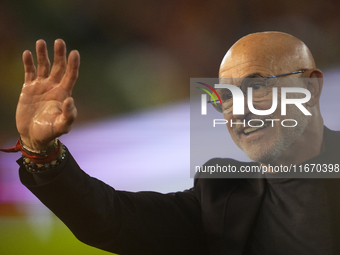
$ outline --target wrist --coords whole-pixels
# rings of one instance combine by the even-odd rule
[[[58,152],[54,157],[49,159],[50,160],[41,160],[37,161],[36,159],[22,155],[23,164],[27,171],[31,173],[43,173],[51,171],[62,163],[66,156],[67,151],[66,147],[62,144],[60,144]]]
[[[22,146],[22,149],[29,155],[44,157],[56,151],[58,146],[58,138],[56,138],[51,142],[50,142],[48,146],[40,147],[39,148],[35,147],[31,147],[31,146],[26,144],[20,136],[20,139],[19,139]]]
[[[40,143],[32,141],[30,138],[24,136],[20,136],[20,141],[23,146],[26,146],[23,148],[27,148],[30,151],[34,152],[35,151],[43,151],[47,149],[52,146],[55,142],[57,138],[48,142],[44,143]]]
[[[43,150],[38,151],[31,148],[24,144],[21,138],[19,138],[15,146],[11,148],[7,149],[0,149],[0,151],[7,152],[16,152],[21,151],[22,153],[23,164],[28,171],[32,173],[37,173],[44,172],[59,165],[64,159],[66,155],[66,147],[56,138],[51,146]]]
[[[23,156],[29,159],[36,164],[46,164],[44,163],[51,162],[60,152],[61,146],[61,142],[56,138],[52,146],[40,151],[35,150],[26,146],[22,141],[21,138],[17,141],[18,146],[18,150],[22,151]]]

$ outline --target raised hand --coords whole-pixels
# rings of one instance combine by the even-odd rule
[[[77,114],[73,99],[71,96],[73,87],[77,79],[80,62],[80,56],[77,50],[71,51],[66,61],[66,46],[63,40],[59,39],[55,41],[54,50],[54,62],[51,70],[45,41],[41,40],[37,41],[36,45],[36,49],[38,64],[36,70],[31,52],[26,50],[23,54],[23,59],[25,74],[25,82],[18,102],[16,114],[16,120],[17,128],[23,142],[32,149],[41,150],[50,146],[55,138],[69,132],[72,124]]]

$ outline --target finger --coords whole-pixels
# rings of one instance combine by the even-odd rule
[[[61,80],[66,68],[66,45],[64,41],[60,39],[58,39],[55,41],[54,48],[54,62],[51,71],[50,75],[50,79],[55,82],[59,83]]]
[[[65,117],[67,124],[71,125],[75,119],[77,115],[77,110],[75,106],[74,99],[71,97],[69,97],[64,100],[62,107],[63,116]]]
[[[30,51],[26,50],[23,54],[23,60],[25,75],[25,83],[26,83],[30,82],[34,80],[36,76],[36,68],[35,68],[32,54]]]
[[[74,85],[78,77],[80,62],[80,56],[78,51],[74,50],[69,54],[68,61],[66,71],[65,75],[64,75],[60,84],[65,90],[69,92],[69,95],[71,95]]]
[[[38,64],[37,71],[37,77],[44,78],[48,77],[50,66],[50,62],[48,56],[47,48],[46,44],[44,40],[38,40],[36,43],[36,48]]]
[[[69,97],[64,100],[64,101],[62,105],[62,114],[60,115],[55,127],[56,129],[57,136],[68,133],[71,129],[72,124],[76,118],[77,114],[77,110],[75,106],[73,98]]]

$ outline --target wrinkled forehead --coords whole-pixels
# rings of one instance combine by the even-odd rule
[[[286,73],[298,70],[311,68],[315,67],[313,58],[307,47],[301,41],[292,43],[288,42],[269,43],[267,42],[261,43],[249,42],[247,39],[247,43],[237,43],[231,47],[224,57],[220,66],[219,75],[220,78],[243,78],[252,74],[258,73],[265,77],[276,75],[282,73]]]
[[[258,74],[264,77],[272,76],[281,73],[289,72],[292,67],[288,63],[292,60],[290,60],[285,57],[279,58],[272,56],[271,57],[264,55],[259,54],[258,52],[246,54],[243,52],[239,55],[231,55],[227,58],[222,61],[219,72],[219,77],[224,81],[232,79],[237,79],[244,78],[249,76]]]

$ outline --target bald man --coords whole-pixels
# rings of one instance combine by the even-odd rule
[[[24,52],[25,82],[18,105],[17,124],[21,139],[17,146],[25,155],[19,160],[21,181],[49,208],[66,224],[79,240],[104,250],[121,254],[214,254],[339,254],[340,223],[338,215],[340,207],[338,196],[340,189],[338,179],[319,180],[315,179],[205,179],[197,176],[191,189],[181,192],[166,194],[151,192],[134,193],[115,190],[99,180],[90,177],[80,169],[68,150],[55,139],[70,130],[76,111],[71,94],[79,70],[79,53],[72,50],[66,63],[66,47],[62,40],[57,40],[54,49],[55,59],[51,71],[45,42],[40,40],[37,44],[38,67],[36,71],[31,52]],[[324,128],[319,108],[319,99],[322,87],[322,72],[315,68],[313,57],[304,43],[290,35],[276,32],[249,34],[234,44],[223,59],[219,74],[223,84],[223,79],[262,77],[267,81],[276,77],[315,78],[306,83],[296,83],[295,87],[302,87],[311,92],[311,99],[303,105],[312,115],[306,116],[295,110],[288,110],[289,117],[298,119],[299,124],[296,128],[286,129],[280,125],[268,126],[259,129],[227,127],[234,141],[254,162],[245,163],[229,159],[212,159],[205,164],[224,164],[249,165],[321,163],[339,163],[340,139],[339,133]],[[225,100],[221,105],[226,120],[238,121],[261,117],[251,113],[247,106],[243,115],[234,114],[227,110]],[[265,110],[271,107],[271,100],[260,100],[253,103],[257,110]],[[269,117],[282,119],[278,108]]]
[[[246,137],[237,124],[232,127],[228,125],[229,131],[234,141],[252,160],[266,164],[283,165],[298,164],[303,162],[318,155],[322,152],[323,132],[323,121],[320,113],[319,100],[322,88],[322,79],[311,80],[306,88],[311,92],[311,98],[305,107],[313,116],[306,116],[300,111],[290,110],[285,118],[297,120],[298,124],[296,128],[286,128],[281,125],[268,126]],[[257,33],[249,35],[241,39],[232,46],[225,56],[222,62],[219,73],[219,78],[240,78],[253,77],[255,73],[265,77],[283,75],[279,77],[309,78],[322,78],[322,72],[316,68],[312,55],[307,47],[303,42],[292,36],[284,33],[274,32],[267,32],[265,33]],[[249,113],[248,107],[243,115],[233,115],[229,113],[224,114],[225,119],[237,121],[242,120],[247,116],[248,119],[259,119],[259,117]],[[262,116],[260,119],[282,119],[280,106],[271,116]],[[271,108],[271,100],[267,100],[256,104],[259,110],[265,110]],[[299,82],[304,83],[302,78]],[[301,88],[306,86],[302,83]],[[256,143],[252,142],[256,139]]]

